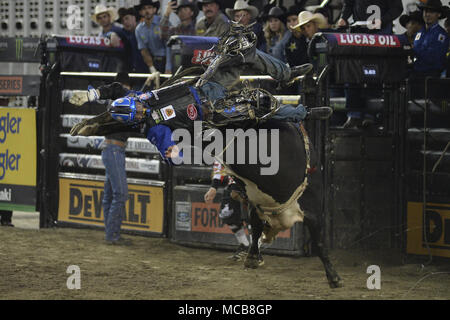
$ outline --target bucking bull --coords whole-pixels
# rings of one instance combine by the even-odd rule
[[[304,222],[310,232],[312,244],[323,264],[330,287],[334,288],[342,286],[342,281],[331,263],[323,240],[324,224],[321,213],[322,189],[322,173],[314,150],[303,127],[298,121],[304,119],[325,119],[331,115],[329,108],[315,108],[307,110],[301,105],[296,108],[281,105],[269,92],[261,89],[244,88],[238,92],[228,92],[220,76],[222,72],[234,73],[236,69],[232,58],[241,57],[238,70],[244,65],[267,73],[281,81],[288,81],[311,70],[310,65],[289,69],[285,65],[254,50],[254,40],[252,32],[235,25],[216,47],[216,57],[205,72],[201,76],[186,80],[181,79],[182,73],[171,79],[162,88],[147,92],[128,91],[118,83],[74,94],[70,99],[71,103],[78,105],[100,99],[113,99],[109,110],[93,118],[83,121],[72,128],[71,135],[100,136],[123,131],[139,132],[148,138],[158,149],[165,160],[172,164],[186,154],[186,146],[180,148],[171,137],[175,129],[185,129],[194,137],[196,124],[200,123],[202,130],[213,129],[225,134],[229,128],[253,128],[258,140],[263,139],[260,132],[278,132],[279,136],[275,146],[269,138],[267,145],[267,154],[278,153],[278,172],[267,175],[261,174],[261,168],[267,165],[259,159],[255,162],[237,161],[243,150],[247,155],[252,147],[248,143],[241,145],[228,143],[222,151],[214,154],[224,165],[228,174],[246,191],[244,195],[250,206],[250,218],[252,243],[244,263],[246,268],[258,268],[259,242],[271,243],[279,232],[290,228],[297,222]],[[233,149],[232,156],[222,157],[223,152]]]

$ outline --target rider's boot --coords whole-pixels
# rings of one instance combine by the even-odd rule
[[[307,74],[313,69],[313,65],[309,63],[298,66],[295,66],[291,68],[290,78],[288,82],[290,82],[291,81],[297,77],[302,76]]]

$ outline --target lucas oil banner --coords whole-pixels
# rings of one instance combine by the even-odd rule
[[[34,109],[18,108],[0,108],[0,209],[9,210],[35,211],[36,198],[36,114]]]
[[[104,220],[102,203],[103,197],[104,181],[104,177],[93,176],[89,175],[74,175],[70,178],[60,174],[59,187],[59,198],[58,221],[86,225],[104,227]],[[160,182],[150,185],[141,183],[129,179],[128,184],[128,192],[129,196],[126,205],[126,212],[122,224],[122,229],[147,232],[161,234],[163,233],[164,203],[164,192],[163,187],[164,183]]]
[[[408,202],[407,217],[407,224],[408,228],[407,239],[407,254],[427,255],[430,254],[443,257],[450,257],[450,204],[427,203],[425,214],[423,208],[423,204],[418,202]]]

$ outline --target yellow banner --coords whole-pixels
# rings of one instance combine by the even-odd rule
[[[104,226],[104,220],[102,204],[104,183],[101,181],[95,181],[59,178],[59,200],[58,221],[89,225]],[[122,223],[122,229],[134,230],[161,233],[163,232],[164,202],[163,187],[129,184],[128,187],[129,199],[126,203],[126,215]]]
[[[423,213],[423,207],[422,203],[416,202],[408,202],[407,213],[407,224],[408,228],[407,237],[407,253],[413,254],[424,255],[428,254],[427,244],[432,255],[446,257],[450,257],[450,204],[427,203],[425,216]]]
[[[11,185],[32,186],[36,186],[36,117],[34,109],[18,108],[0,108],[0,184]]]

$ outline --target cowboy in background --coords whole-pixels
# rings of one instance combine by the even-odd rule
[[[196,23],[196,18],[199,12],[197,4],[195,0],[177,0],[173,1],[170,1],[167,6],[160,25],[161,29],[161,38],[166,41],[173,35],[196,35],[196,31],[195,27]],[[170,26],[169,17],[172,12],[175,12],[178,16],[180,20],[180,24],[176,26]]]
[[[139,49],[145,62],[149,68],[151,73],[161,72],[171,73],[171,59],[166,59],[168,52],[165,42],[161,38],[161,30],[160,25],[161,17],[156,14],[160,7],[160,2],[156,0],[141,0],[139,5],[136,8],[139,13],[144,19],[137,27],[135,32]]]
[[[227,32],[229,28],[229,20],[226,15],[221,12],[221,2],[217,0],[202,0],[198,2],[199,9],[204,13],[204,17],[199,20],[196,25],[196,34],[200,36],[219,37]]]
[[[299,18],[298,16],[301,10],[296,6],[291,6],[286,14],[287,18],[287,26],[290,31],[291,29],[291,34],[285,46],[285,54],[287,62],[290,66],[303,65],[301,64],[309,63],[310,59],[309,59],[307,51],[308,47],[308,41],[306,37],[300,29],[301,28],[295,28],[295,26],[299,25]]]
[[[419,3],[419,9],[422,11],[425,24],[417,34],[415,38],[413,50],[416,58],[414,63],[413,78],[418,79],[423,79],[429,76],[434,77],[439,77],[446,67],[446,55],[449,48],[449,36],[444,28],[439,25],[439,20],[445,18],[445,14],[448,7],[442,5],[441,0],[427,0],[429,1]]]
[[[114,21],[118,19],[118,14],[116,9],[112,7],[107,7],[103,4],[99,4],[94,8],[94,13],[90,19],[100,26],[102,30],[99,32],[98,36],[107,38],[111,40],[111,47],[119,47],[121,44],[120,39],[123,37],[122,30],[120,27],[114,24]]]
[[[121,8],[118,10],[119,18],[117,21],[123,25],[122,29],[122,33],[124,36],[123,41],[124,41],[127,63],[128,68],[128,72],[141,73],[148,73],[149,69],[144,61],[142,56],[139,50],[135,32],[137,25],[138,14],[134,8]]]
[[[400,25],[406,29],[406,31],[403,35],[408,41],[408,43],[412,46],[413,46],[416,35],[422,28],[424,26],[425,22],[424,22],[422,13],[419,11],[414,11],[409,14],[405,14],[400,17],[399,20]]]
[[[259,14],[259,10],[255,6],[249,5],[247,1],[241,0],[237,0],[235,3],[233,8],[227,8],[226,13],[232,20],[246,26],[254,22],[253,31],[256,35],[258,39],[256,46],[258,50],[265,51],[266,49],[266,45],[262,25],[258,22],[256,20]]]

